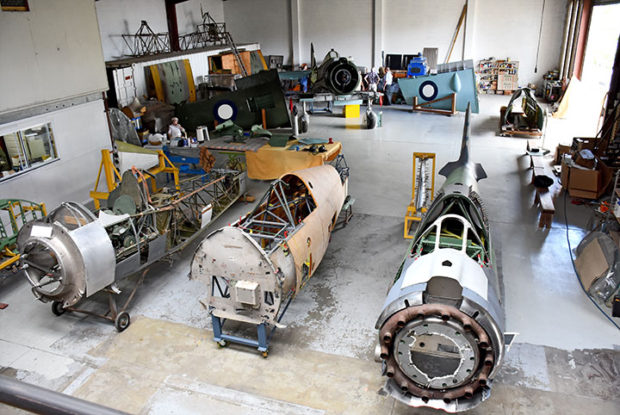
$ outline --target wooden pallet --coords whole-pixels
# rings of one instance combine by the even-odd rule
[[[501,128],[500,131],[499,135],[503,137],[508,136],[515,136],[520,135],[530,137],[541,137],[543,132],[537,129],[520,130],[504,128]]]

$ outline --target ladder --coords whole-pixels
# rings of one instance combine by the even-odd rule
[[[225,38],[229,47],[230,47],[235,57],[240,68],[241,72],[244,77],[248,75],[248,73],[242,60],[238,50],[235,43],[234,42],[230,33],[229,32],[225,32]]]

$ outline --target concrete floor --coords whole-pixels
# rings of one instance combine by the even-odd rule
[[[378,393],[381,386],[380,367],[372,358],[376,336],[374,326],[387,290],[408,245],[402,237],[402,219],[411,192],[411,159],[413,151],[437,153],[438,168],[458,156],[464,114],[449,117],[409,113],[405,108],[383,107],[383,127],[375,130],[360,130],[359,121],[329,116],[312,116],[310,137],[330,137],[342,141],[351,172],[349,191],[356,198],[355,215],[348,227],[334,234],[326,256],[312,279],[292,303],[282,322],[289,327],[275,331],[268,360],[248,348],[232,346],[219,350],[212,340],[210,319],[199,301],[204,295],[201,283],[187,279],[193,247],[184,251],[171,267],[166,262],[153,266],[131,309],[132,325],[119,335],[110,324],[76,314],[52,315],[49,305],[35,301],[24,278],[17,276],[0,281],[0,301],[10,305],[0,312],[0,373],[127,411],[142,414],[254,413],[319,414],[426,414],[434,411],[410,409]],[[529,184],[524,139],[495,137],[499,108],[509,97],[482,95],[480,113],[472,117],[472,156],[484,166],[490,178],[479,183],[487,208],[504,283],[507,330],[520,333],[494,385],[491,399],[470,413],[481,414],[607,414],[620,412],[620,333],[594,307],[581,291],[570,262],[567,233],[573,248],[579,243],[591,213],[588,207],[567,204],[569,230],[564,225],[564,196],[558,196],[552,230],[537,230],[537,210],[532,208],[533,192]],[[571,142],[570,129],[566,121],[550,120],[545,146],[552,149],[557,141]],[[212,227],[221,226],[249,210],[251,206],[239,202]],[[251,182],[250,192],[258,197],[267,188],[267,183]],[[0,405],[0,414],[19,412]]]

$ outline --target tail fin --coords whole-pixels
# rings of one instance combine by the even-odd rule
[[[461,148],[459,160],[447,163],[439,172],[439,174],[447,177],[457,168],[466,166],[469,162],[469,139],[471,131],[470,125],[471,103],[468,103],[465,118]],[[486,178],[487,174],[481,164],[477,163],[475,165],[475,177],[477,181]]]

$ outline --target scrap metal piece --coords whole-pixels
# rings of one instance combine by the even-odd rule
[[[243,129],[230,120],[224,121],[224,123],[217,125],[213,133],[214,137],[221,137],[228,136],[232,137],[232,140],[236,142],[238,141],[243,142],[247,140],[243,133]]]
[[[440,172],[447,179],[418,227],[412,243],[393,283],[376,326],[379,331],[378,358],[383,364],[383,374],[388,377],[384,389],[393,397],[410,406],[417,407],[426,406],[450,412],[459,412],[473,408],[489,397],[491,384],[502,362],[507,346],[504,336],[504,317],[500,299],[499,285],[488,222],[478,195],[477,181],[487,177],[481,165],[470,162],[468,149],[470,109],[468,105],[459,160],[447,164]]]
[[[214,320],[214,335],[217,342],[230,341],[256,346],[261,352],[267,352],[268,343],[264,336],[266,326],[283,327],[280,322],[288,304],[315,272],[327,249],[330,237],[347,194],[348,170],[345,163],[340,163],[346,170],[339,171],[331,165],[318,166],[286,174],[274,182],[253,211],[231,225],[220,229],[210,234],[197,249],[191,264],[191,278],[199,280],[205,284],[207,297],[205,301]],[[244,338],[221,334],[222,319],[244,322],[258,326],[259,342],[253,342]]]
[[[265,137],[269,138],[272,137],[272,132],[269,131],[265,129],[261,126],[261,125],[257,124],[252,126],[250,130],[251,132],[251,136],[254,137]]]

